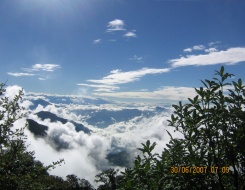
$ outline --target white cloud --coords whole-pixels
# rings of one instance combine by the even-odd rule
[[[197,45],[193,46],[194,47],[184,49],[183,51],[186,52],[199,51],[197,50],[201,51],[199,50],[204,50],[205,48],[205,46],[203,45]]]
[[[80,86],[85,86],[95,88],[97,89],[93,91],[105,91],[110,92],[114,90],[118,90],[119,88],[119,87],[111,85],[104,85],[90,84],[78,83],[80,84],[76,84]]]
[[[28,68],[22,68],[23,71],[26,71],[24,72],[9,72],[6,74],[17,77],[30,76],[42,76],[37,79],[41,80],[46,80],[52,78],[51,76],[46,74],[48,72],[52,72],[56,70],[57,69],[61,68],[61,66],[57,64],[35,64]]]
[[[211,48],[205,49],[205,52],[211,53],[212,52],[217,52],[219,50],[213,47]]]
[[[47,138],[44,139],[36,138],[27,130],[26,132],[28,136],[27,144],[29,150],[35,150],[35,157],[46,165],[50,164],[54,161],[62,158],[65,160],[65,164],[58,167],[54,170],[51,170],[50,174],[57,175],[63,177],[70,174],[74,174],[81,178],[85,178],[93,183],[95,175],[105,169],[111,167],[106,158],[107,152],[110,148],[110,141],[104,137],[93,133],[90,135],[83,133],[82,131],[78,132],[75,131],[75,126],[69,122],[65,124],[58,122],[51,122],[47,119],[43,121],[34,114],[29,114],[29,119],[32,119],[41,124],[49,127],[47,134]],[[72,114],[67,112],[67,110],[63,108],[58,108],[54,105],[50,105],[46,107],[39,106],[37,111],[49,111],[61,117],[69,119],[73,121],[78,119],[77,115]],[[64,149],[58,152],[54,148],[54,141],[60,145],[65,145],[69,149]],[[19,124],[16,125],[20,126]]]
[[[119,19],[115,19],[115,20],[110,21],[107,26],[107,32],[120,31],[125,30],[124,25],[125,27],[125,25],[124,21]]]
[[[187,48],[182,51],[186,52],[192,52],[192,48]]]
[[[111,74],[98,80],[88,80],[89,82],[103,84],[111,85],[128,83],[133,82],[138,80],[142,77],[149,74],[157,74],[169,72],[171,70],[168,68],[161,69],[151,68],[142,68],[142,69],[134,71],[123,72],[119,70],[115,70],[111,71]]]
[[[152,142],[156,142],[157,144],[156,148],[154,151],[159,153],[162,152],[163,148],[166,147],[166,143],[171,139],[166,132],[167,128],[173,136],[181,138],[184,137],[179,133],[174,133],[174,129],[171,127],[167,127],[168,123],[167,120],[170,119],[168,111],[164,112],[166,113],[147,118],[137,117],[127,122],[120,122],[113,124],[106,128],[106,130],[104,133],[112,134],[111,139],[112,143],[126,147],[127,147],[129,151],[131,147],[131,155],[128,156],[132,156],[136,153],[137,154],[140,152],[135,152],[135,147],[141,147],[141,143],[147,141],[145,140],[149,140]]]
[[[29,73],[23,73],[19,72],[21,73],[15,72],[17,73],[9,72],[6,74],[17,77],[28,76],[35,76],[35,74]]]
[[[203,45],[195,45],[197,46],[193,46],[193,50],[204,50],[205,48],[205,46]]]
[[[65,160],[65,164],[63,164],[55,169],[50,171],[51,174],[60,176],[64,178],[70,174],[74,174],[81,178],[85,178],[92,183],[96,174],[97,174],[103,169],[108,169],[109,164],[106,158],[106,149],[110,148],[107,140],[95,134],[90,136],[85,134],[81,132],[77,133],[71,123],[64,124],[58,123],[52,123],[47,120],[41,121],[37,118],[31,118],[40,123],[49,127],[47,140],[39,138],[34,138],[32,134],[28,131],[26,131],[28,138],[27,144],[29,144],[28,149],[31,150],[35,150],[35,157],[46,165],[50,164],[54,161],[61,159],[61,158]],[[55,136],[57,142],[67,144],[69,148],[58,152],[54,148],[52,141]]]
[[[50,171],[51,174],[63,177],[69,174],[74,174],[81,178],[86,178],[92,183],[93,183],[95,175],[103,170],[113,166],[106,160],[107,153],[112,150],[112,146],[125,148],[129,154],[127,159],[133,160],[137,153],[137,148],[148,139],[154,142],[158,142],[155,151],[160,153],[167,142],[170,139],[165,130],[167,129],[172,133],[173,129],[167,126],[167,121],[170,115],[170,110],[163,113],[147,118],[140,116],[127,121],[117,122],[109,126],[105,129],[101,129],[94,127],[91,135],[84,134],[83,132],[76,132],[73,124],[69,123],[63,124],[59,122],[51,122],[48,120],[41,120],[34,114],[30,114],[28,117],[43,125],[49,126],[46,139],[36,138],[26,129],[26,133],[28,137],[27,144],[29,144],[28,149],[35,151],[35,157],[46,165],[49,164],[64,157],[65,163],[55,169]],[[41,109],[48,111],[50,111],[61,117],[72,119],[75,121],[73,116],[68,113],[64,115],[64,108],[58,108],[53,105],[51,105]],[[55,151],[53,141],[55,137],[56,143],[65,144],[68,149],[64,149],[60,151]],[[24,126],[24,120],[15,124],[18,126]],[[109,106],[108,108],[113,107],[114,110],[117,106],[114,104]],[[132,104],[127,106],[131,108]]]
[[[163,100],[174,100],[172,101],[186,100],[195,96],[196,94],[194,88],[188,87],[180,87],[166,86],[152,92],[147,91],[127,92],[123,92],[103,93],[92,93],[97,96],[108,97],[127,99],[144,99]]]
[[[80,178],[84,178],[88,180],[94,185],[94,176],[102,171],[101,170],[113,167],[106,159],[108,152],[112,151],[112,147],[116,147],[125,148],[129,154],[127,159],[132,162],[138,153],[137,148],[142,147],[141,143],[145,143],[147,139],[158,144],[153,151],[161,153],[167,142],[170,140],[168,135],[166,132],[166,128],[175,137],[183,137],[178,133],[174,133],[174,128],[166,126],[168,125],[167,119],[170,119],[171,110],[167,106],[165,112],[159,113],[153,116],[146,117],[142,116],[138,116],[128,120],[113,123],[105,129],[101,129],[95,126],[87,125],[79,114],[70,113],[76,109],[94,109],[95,112],[104,109],[114,111],[129,109],[137,109],[147,111],[154,111],[156,109],[156,105],[149,105],[144,103],[140,104],[111,103],[113,104],[93,105],[83,105],[87,108],[81,108],[76,105],[68,104],[64,107],[52,105],[48,105],[44,109],[41,105],[36,111],[49,111],[60,117],[83,123],[93,131],[90,135],[85,134],[82,132],[76,132],[72,123],[63,124],[59,122],[51,122],[48,120],[42,120],[34,114],[30,113],[29,118],[34,120],[40,124],[48,126],[47,137],[44,139],[40,138],[36,138],[26,129],[28,149],[30,150],[34,150],[36,159],[39,160],[46,165],[50,164],[54,161],[64,158],[65,163],[55,169],[50,171],[51,174],[63,177],[69,174],[75,174]],[[55,151],[53,142],[54,138],[60,143],[66,144],[68,149],[64,149],[59,151]],[[25,125],[25,119],[15,124],[20,127]],[[169,87],[165,87],[166,92],[171,91]],[[184,89],[179,91],[180,94],[185,91]],[[39,97],[43,96],[43,94],[39,94]],[[116,148],[115,150],[120,150]]]
[[[101,39],[97,39],[93,41],[93,44],[97,44],[101,43],[102,40]]]
[[[230,48],[226,50],[218,51],[211,52],[207,54],[193,55],[188,55],[187,57],[183,57],[175,59],[170,60],[169,63],[171,63],[172,67],[191,66],[202,66],[207,65],[226,64],[236,64],[240,62],[244,62],[245,60],[245,48],[239,47],[235,47],[237,48]]]
[[[60,65],[56,64],[35,64],[34,66],[33,64],[31,68],[23,68],[23,70],[30,72],[39,71],[43,71],[52,72],[57,69],[61,68]]]
[[[19,86],[15,85],[11,86],[7,86],[6,88],[6,92],[3,94],[7,97],[9,97],[9,101],[12,101],[13,100],[15,96],[19,94],[19,90],[20,91],[23,89]]]
[[[129,37],[127,38],[133,37],[137,37],[135,33],[136,32],[128,32],[123,36],[125,37]]]

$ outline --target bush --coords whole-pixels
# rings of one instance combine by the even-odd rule
[[[152,154],[155,144],[147,141],[140,150],[143,154],[143,157],[138,156],[135,160],[133,168],[126,169],[123,175],[123,179],[120,185],[121,189],[140,189],[144,190],[181,189],[237,189],[245,189],[245,149],[244,145],[245,139],[245,87],[239,78],[237,82],[233,81],[231,83],[227,82],[234,74],[226,73],[223,66],[219,71],[215,71],[215,77],[211,80],[200,81],[205,85],[195,90],[197,94],[193,99],[189,98],[189,102],[185,104],[181,102],[177,105],[173,105],[175,110],[168,124],[183,134],[184,139],[179,139],[173,138],[169,132],[171,139],[161,156],[158,154]]]
[[[27,150],[25,143],[26,137],[24,134],[24,128],[16,129],[15,130],[13,126],[14,122],[23,117],[24,108],[20,107],[19,102],[21,101],[23,94],[22,90],[15,96],[13,100],[9,100],[9,98],[5,96],[6,89],[5,88],[6,84],[0,84],[0,185],[1,189],[46,189],[51,187],[52,185],[47,182],[49,177],[48,170],[54,167],[62,162],[62,160],[56,162],[46,167],[39,161],[35,160],[34,152]]]

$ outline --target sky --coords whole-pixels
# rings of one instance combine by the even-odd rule
[[[225,70],[236,75],[235,80],[239,78],[245,79],[244,73],[245,67],[245,1],[239,0],[129,0],[53,0],[47,1],[41,0],[0,0],[0,82],[7,82],[7,85],[19,85],[27,92],[89,96],[131,102],[165,102],[183,100],[193,95],[193,87],[198,87],[202,85],[200,80],[212,78],[215,70],[219,70],[221,66],[225,65]]]

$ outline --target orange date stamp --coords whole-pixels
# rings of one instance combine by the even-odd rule
[[[230,171],[230,167],[226,166],[222,167],[214,166],[209,167],[205,166],[172,166],[171,169],[171,173],[176,174],[180,173],[185,174],[183,173],[189,174],[187,173],[194,174],[204,174],[208,172],[214,173],[218,173],[220,171],[222,173],[229,173]]]

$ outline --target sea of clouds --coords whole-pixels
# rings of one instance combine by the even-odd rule
[[[76,97],[72,97],[77,103],[61,104],[52,104],[45,106],[39,105],[33,110],[28,109],[33,105],[32,100],[39,99],[50,101],[44,94],[26,94],[20,105],[25,107],[26,113],[25,117],[15,122],[14,126],[18,128],[26,125],[26,119],[32,119],[40,124],[48,126],[47,136],[44,138],[35,137],[26,127],[25,133],[28,137],[26,142],[30,151],[35,151],[35,155],[36,159],[41,161],[44,165],[48,165],[60,159],[65,159],[64,163],[50,171],[51,174],[64,177],[70,174],[74,174],[81,178],[87,179],[94,185],[95,175],[106,169],[116,167],[122,170],[124,168],[117,166],[113,166],[106,157],[109,152],[115,151],[127,150],[128,156],[127,160],[133,162],[134,158],[139,154],[138,148],[142,147],[141,143],[145,143],[147,140],[158,143],[154,151],[160,154],[168,141],[169,142],[170,138],[166,131],[167,130],[175,137],[182,137],[179,133],[174,132],[174,128],[168,126],[168,120],[174,110],[170,107],[166,107],[165,111],[159,112],[148,117],[138,116],[126,121],[115,122],[105,128],[99,128],[86,123],[85,117],[74,110],[94,109],[94,111],[101,109],[114,110],[120,110],[132,108],[142,110],[151,110],[157,106],[148,104],[130,104],[117,102],[113,103],[97,105],[89,104],[80,104]],[[81,123],[92,131],[91,134],[87,134],[82,131],[77,132],[74,125],[70,122],[63,124],[60,121],[52,122],[48,119],[42,120],[34,113],[42,111],[48,111],[55,114],[60,117],[76,122]],[[6,88],[6,95],[13,99],[14,95],[22,88],[16,86]],[[57,144],[64,148],[57,150]]]

